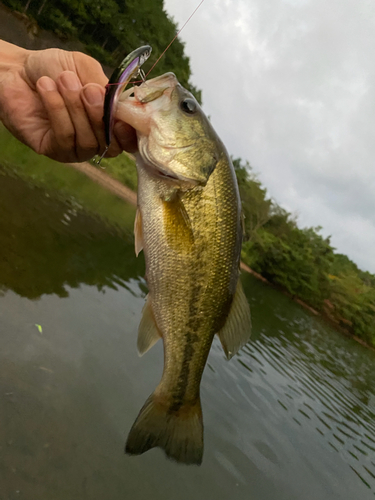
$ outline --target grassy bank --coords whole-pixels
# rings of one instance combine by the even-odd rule
[[[38,155],[17,140],[0,124],[0,136],[1,164],[9,171],[27,181],[34,186],[41,187],[65,199],[70,199],[87,211],[107,221],[112,225],[127,231],[132,230],[135,212],[134,207],[126,203],[121,199],[91,180],[85,175],[68,166]],[[136,177],[134,165],[124,154],[117,159],[105,162],[107,172],[122,181],[129,182],[130,187],[134,188],[134,179],[132,182],[132,170]]]

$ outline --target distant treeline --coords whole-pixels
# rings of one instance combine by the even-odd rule
[[[52,31],[60,37],[67,39],[79,39],[84,45],[88,53],[104,64],[116,67],[126,55],[139,46],[150,44],[153,49],[152,56],[145,66],[150,68],[174,37],[177,31],[177,26],[164,10],[162,0],[1,0],[5,5],[28,16],[41,28]],[[191,74],[189,58],[184,54],[184,44],[177,38],[151,73],[153,77],[168,71],[173,71],[182,85],[193,93],[201,103],[201,91],[195,88],[189,81]]]
[[[363,272],[346,255],[335,253],[329,238],[323,238],[320,234],[321,227],[299,229],[296,218],[267,197],[267,192],[253,173],[249,163],[243,163],[241,159],[233,159],[240,190],[245,220],[245,235],[242,252],[242,260],[251,268],[265,277],[272,283],[280,286],[293,296],[299,298],[328,317],[332,321],[367,343],[375,346],[375,276],[367,272]]]

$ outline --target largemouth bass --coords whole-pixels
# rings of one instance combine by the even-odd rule
[[[200,397],[200,382],[214,336],[218,334],[227,357],[231,357],[248,341],[250,334],[250,310],[238,278],[242,237],[241,206],[235,172],[224,146],[193,96],[179,84],[174,74],[168,73],[125,92],[119,103],[116,116],[133,126],[137,132],[139,152],[137,156],[138,186],[138,207],[135,225],[136,254],[143,248],[146,264],[146,278],[149,291],[138,333],[138,350],[142,355],[161,337],[164,344],[164,368],[162,378],[154,393],[146,401],[130,431],[126,445],[126,453],[140,454],[154,447],[163,447],[167,456],[179,462],[201,464],[203,452],[203,427]]]

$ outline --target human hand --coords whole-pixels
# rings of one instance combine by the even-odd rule
[[[102,121],[106,79],[99,62],[80,52],[69,52],[58,49],[50,49],[38,51],[28,51],[4,42],[0,42],[0,118],[8,129],[20,140],[38,153],[62,162],[78,162],[90,159],[96,154],[101,154],[105,148],[104,126]],[[132,151],[136,150],[136,140],[134,130],[124,122],[115,123],[114,137],[106,156],[116,156],[123,150]]]

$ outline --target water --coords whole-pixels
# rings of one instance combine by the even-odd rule
[[[126,436],[140,408],[159,380],[162,368],[162,347],[160,342],[141,359],[136,354],[136,333],[146,292],[143,259],[135,259],[131,235],[110,227],[82,210],[74,200],[62,201],[15,178],[2,175],[0,189],[0,499],[77,500],[161,499],[198,500],[293,500],[374,499],[375,493],[375,353],[338,334],[288,299],[248,275],[241,276],[253,313],[253,338],[239,355],[227,363],[218,341],[214,342],[202,383],[202,398],[205,427],[205,451],[203,465],[186,467],[166,460],[161,450],[155,449],[139,457],[128,457],[122,453]]]

